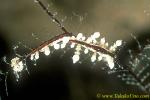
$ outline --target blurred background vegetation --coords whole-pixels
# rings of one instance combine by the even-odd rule
[[[44,57],[39,61],[37,66],[35,67],[29,64],[30,68],[31,75],[22,79],[21,83],[15,83],[11,75],[9,79],[8,87],[10,94],[10,98],[14,97],[16,99],[20,99],[17,96],[21,94],[21,96],[26,98],[35,97],[42,97],[57,98],[60,100],[92,100],[97,99],[96,96],[97,93],[119,93],[142,92],[135,87],[127,86],[119,80],[117,79],[115,75],[110,76],[105,72],[100,69],[100,65],[98,64],[93,65],[92,63],[85,61],[81,64],[73,65],[71,62],[71,56],[74,51],[70,50],[61,57],[60,57],[65,51],[59,50],[51,55],[50,57]],[[121,39],[128,42],[132,39],[130,34],[132,33],[138,36],[140,36],[146,33],[146,37],[149,36],[150,20],[150,0],[42,0],[45,5],[49,6],[49,10],[55,14],[58,19],[60,19],[67,29],[69,31],[75,34],[81,32],[86,35],[89,35],[96,31],[102,32],[102,37],[105,36],[107,41],[110,43],[118,39]],[[47,14],[32,0],[0,0],[0,27],[1,47],[1,55],[8,55],[13,56],[10,53],[13,45],[20,41],[24,44],[32,48],[38,46],[41,42],[49,39],[57,34],[63,33],[53,22],[52,22]],[[33,32],[40,40],[36,40],[33,36]],[[35,92],[35,95],[31,94]]]

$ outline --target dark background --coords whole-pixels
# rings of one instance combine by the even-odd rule
[[[7,97],[5,93],[4,78],[2,75],[0,80],[1,88],[0,94],[2,99],[17,100],[22,100],[39,99],[46,100],[44,99],[61,100],[96,100],[96,94],[99,93],[105,94],[124,93],[144,93],[136,87],[127,85],[115,76],[117,74],[108,75],[106,71],[101,70],[101,66],[106,66],[105,63],[101,63],[97,62],[94,64],[90,62],[90,55],[83,55],[83,58],[88,58],[82,60],[81,63],[73,64],[71,58],[73,54],[74,50],[67,48],[65,49],[56,51],[52,50],[53,53],[49,56],[40,55],[40,58],[37,62],[37,66],[34,66],[32,61],[27,60],[28,67],[30,74],[29,76],[26,71],[23,72],[19,81],[20,82],[16,82],[13,72],[9,73],[7,82],[8,84],[8,90],[9,96]],[[144,41],[149,38],[149,24],[150,18],[149,14],[150,8],[150,1],[148,0],[92,0],[46,0],[42,0],[45,4],[50,6],[49,8],[52,12],[57,13],[56,17],[61,20],[65,20],[62,22],[69,31],[75,34],[79,32],[83,32],[83,34],[88,35],[96,31],[100,31],[102,34],[110,44],[118,39],[122,39],[127,43],[126,47],[122,50],[119,56],[122,62],[127,59],[125,50],[126,52],[130,48],[135,49],[136,45],[135,41],[130,41],[133,39],[130,34],[132,33],[136,35],[140,41],[142,45],[148,42]],[[2,61],[2,57],[6,56],[8,60],[14,57],[15,55],[12,49],[14,45],[20,42],[30,48],[34,48],[38,46],[41,42],[49,39],[57,34],[63,33],[49,18],[36,3],[32,0],[0,0],[0,49],[1,61],[0,66],[1,70],[5,72],[11,68]],[[22,46],[18,46],[20,47],[18,51],[23,55],[30,51]],[[37,39],[31,34],[34,33],[40,39]]]

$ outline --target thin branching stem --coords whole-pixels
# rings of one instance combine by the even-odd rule
[[[99,52],[110,55],[110,56],[114,57],[114,54],[106,49],[100,46],[92,44],[89,44],[83,41],[81,41],[74,39],[70,39],[69,41],[70,43],[74,43],[82,45],[88,47],[86,48],[91,48],[97,51],[98,52]],[[51,43],[52,43],[57,40],[64,37],[65,36],[70,36],[70,33],[69,35],[65,33],[58,35],[54,37],[49,40],[44,42],[36,48],[31,51],[30,53],[25,56],[25,60],[27,58],[36,52],[40,50],[44,47],[50,44]]]
[[[54,22],[59,26],[64,33],[70,34],[62,24],[49,10],[48,9],[40,0],[36,0],[36,1],[42,8],[49,16],[52,20]]]
[[[67,33],[63,33],[63,34],[58,35],[54,37],[49,40],[46,41],[41,44],[36,48],[31,51],[30,53],[25,56],[25,58],[27,58],[32,54],[33,54],[37,51],[38,51],[47,45],[65,36],[70,36],[70,34],[68,35]]]
[[[70,37],[69,41],[70,45],[71,43],[78,44],[82,45],[82,46],[93,50],[97,52],[97,53],[101,53],[106,54],[116,59],[115,57],[115,53],[110,51],[111,50],[103,47],[103,46],[92,43],[87,43],[86,41],[78,40],[75,38],[71,38],[75,36],[74,35],[68,31],[66,29],[61,23],[46,7],[40,0],[36,0],[36,1],[48,15],[52,20],[54,22],[60,27],[63,32],[63,33],[53,37],[53,38],[50,39],[44,42],[36,48],[34,49],[32,49],[32,51],[20,59],[20,61],[24,61],[25,60],[33,54],[40,51],[40,50],[46,46],[48,46],[52,43],[67,36],[68,37]],[[124,71],[128,71],[136,80],[142,87],[145,92],[148,93],[147,88],[146,90],[145,85],[140,79],[129,66],[122,65],[124,66],[122,66],[123,70]],[[6,82],[7,78],[7,74],[8,74],[7,72],[5,78],[5,82],[6,92],[8,96],[7,88],[7,84]],[[141,48],[140,45],[139,48]],[[134,38],[136,39],[135,36]],[[116,60],[115,62],[117,62]],[[121,70],[120,71],[121,73]]]
[[[38,51],[44,47],[45,46],[53,42],[54,41],[55,41],[65,36],[73,36],[73,34],[72,33],[67,31],[66,29],[54,15],[49,11],[46,7],[40,0],[36,0],[36,1],[42,8],[49,16],[54,22],[56,22],[59,27],[61,27],[61,28],[64,33],[56,36],[51,39],[47,41],[46,41],[39,46],[35,49],[33,49],[30,53],[25,56],[26,57],[22,59],[25,59],[29,57],[29,56],[37,51]],[[70,40],[70,42],[73,42],[78,44],[85,45],[85,46],[93,49],[97,51],[98,52],[99,52],[103,53],[108,54],[113,57],[114,57],[114,54],[106,49],[102,47],[91,44],[86,43],[86,42],[75,40]]]

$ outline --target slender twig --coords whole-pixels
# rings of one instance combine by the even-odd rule
[[[108,50],[100,46],[92,44],[89,44],[83,41],[81,41],[74,39],[70,39],[69,42],[72,43],[80,44],[86,46],[87,48],[91,48],[97,51],[98,52],[99,52],[110,55],[110,56],[114,57],[114,54]],[[30,53],[25,56],[25,60],[27,58],[32,54],[33,54],[41,49],[47,45],[59,39],[64,37],[65,36],[71,36],[65,33],[62,34],[58,35],[54,37],[47,41],[46,41],[40,45],[36,48],[31,51]]]
[[[63,34],[58,35],[54,37],[49,40],[46,41],[41,44],[36,48],[31,51],[30,53],[25,56],[25,59],[29,57],[30,55],[35,53],[35,52],[40,50],[41,49],[45,46],[53,42],[54,41],[55,41],[65,36],[69,36],[68,35],[67,33],[63,33]],[[70,34],[69,33],[69,35],[70,35]]]
[[[47,9],[49,8],[45,8],[47,7],[39,0],[36,0],[36,1],[42,8],[49,16],[53,21],[54,22],[59,26],[64,33],[70,34],[62,24],[52,13]]]

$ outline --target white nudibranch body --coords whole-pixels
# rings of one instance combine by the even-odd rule
[[[88,49],[85,49],[84,52],[86,55],[88,53]]]
[[[50,50],[48,46],[46,46],[42,49],[44,49],[44,53],[47,57],[50,53]]]
[[[121,46],[122,44],[122,40],[117,40],[115,44],[117,45],[115,46]]]
[[[83,34],[82,33],[78,33],[77,37],[76,38],[77,40],[81,40],[83,36]]]
[[[74,63],[78,62],[80,58],[79,55],[75,54],[77,55],[75,55],[72,57],[73,61],[73,63]]]
[[[101,55],[98,57],[98,61],[101,61],[102,60],[102,56]]]
[[[30,59],[31,60],[35,60],[39,59],[39,52],[37,50],[35,53],[31,54]]]
[[[71,37],[63,37],[62,40],[63,43],[66,44],[69,42],[70,38]]]
[[[76,47],[75,46],[75,43],[73,43],[69,46],[72,48]]]
[[[11,62],[11,66],[13,69],[13,71],[17,73],[22,71],[24,67],[23,63],[24,62],[20,61],[20,58],[16,57],[12,59]]]
[[[11,62],[11,66],[13,70],[16,77],[16,81],[18,81],[19,77],[19,73],[21,73],[24,68],[25,65],[23,63],[20,59],[21,58],[16,57],[12,59]]]
[[[104,58],[108,65],[110,69],[113,69],[114,67],[114,58],[108,55],[104,55]]]
[[[36,60],[39,59],[39,52],[37,52],[39,51],[35,52],[35,58]]]
[[[95,62],[96,60],[96,51],[91,57],[91,62]]]
[[[61,49],[65,48],[66,44],[64,43],[62,43],[60,47]]]
[[[122,45],[122,40],[118,40],[111,46],[110,46],[109,50],[114,52],[116,49],[118,47]]]
[[[63,37],[62,40],[62,44],[60,46],[61,49],[65,48],[66,44],[69,42],[70,38],[71,37]]]
[[[58,50],[60,47],[60,45],[56,43],[52,44],[54,45],[54,49]]]
[[[105,43],[105,38],[102,38],[100,42],[103,46]]]
[[[88,37],[86,41],[86,43],[91,43],[92,42],[92,38],[90,37]]]
[[[99,38],[100,36],[100,32],[95,32],[93,35],[94,38]]]

